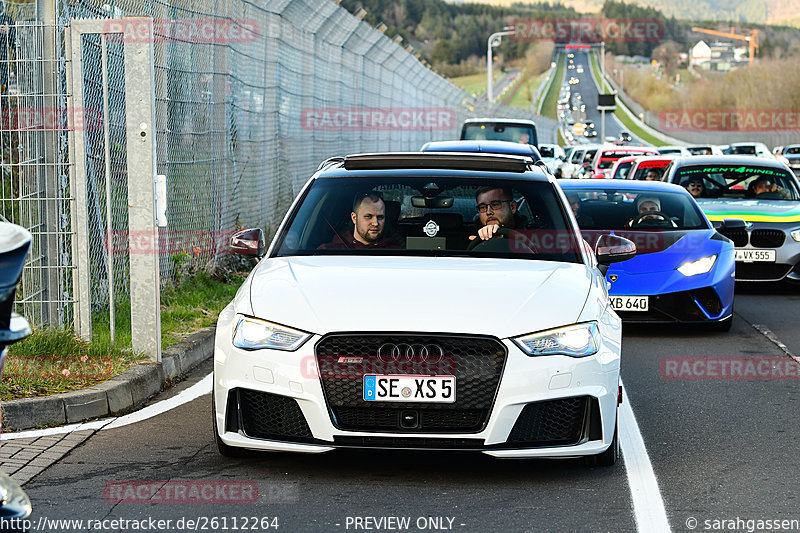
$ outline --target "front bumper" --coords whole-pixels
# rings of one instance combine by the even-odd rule
[[[755,250],[774,249],[776,258],[775,262],[736,262],[736,280],[750,282],[772,282],[787,279],[793,281],[800,281],[800,242],[795,241],[791,236],[791,231],[798,229],[798,223],[780,224],[765,222],[752,222],[750,229],[732,230],[719,229],[718,231],[733,241],[736,249]]]
[[[245,351],[231,346],[231,313],[223,313],[217,331],[214,368],[215,415],[220,438],[226,445],[258,450],[322,453],[338,448],[364,448],[470,450],[500,457],[569,457],[599,454],[611,444],[614,432],[619,386],[619,338],[604,340],[598,353],[582,359],[563,356],[527,357],[513,342],[494,340],[501,355],[496,382],[491,381],[487,368],[497,370],[498,353],[490,354],[491,364],[481,366],[479,352],[470,359],[457,354],[449,363],[456,378],[456,404],[388,404],[359,400],[362,375],[371,371],[374,362],[366,359],[342,372],[332,372],[321,353],[325,338],[317,335],[294,353],[269,350]],[[415,424],[404,425],[403,418],[417,419]],[[386,332],[385,336],[409,337]],[[445,339],[459,336],[441,335]]]
[[[625,272],[621,267],[610,269],[606,279],[610,282],[609,296],[649,296],[648,311],[627,311],[618,310],[617,313],[625,323],[668,323],[705,324],[724,321],[732,316],[735,284],[733,256],[728,252],[719,256],[715,265],[708,273],[687,277],[676,270],[653,272]]]

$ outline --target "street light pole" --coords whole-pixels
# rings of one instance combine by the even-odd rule
[[[514,31],[513,27],[505,27],[504,31],[491,34],[487,43],[487,95],[489,104],[493,104],[493,65],[492,67],[493,59],[492,48],[500,45],[502,36],[507,35],[514,35]]]

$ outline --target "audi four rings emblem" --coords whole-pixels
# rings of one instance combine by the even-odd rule
[[[412,361],[416,357],[423,361],[437,362],[442,360],[444,356],[444,350],[439,344],[408,344],[402,343],[398,344],[388,343],[384,343],[378,350],[377,354],[379,359],[384,362],[398,362],[404,359],[408,361]]]

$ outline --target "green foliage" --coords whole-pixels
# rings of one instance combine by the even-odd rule
[[[435,64],[455,64],[473,57],[485,57],[488,37],[511,23],[514,18],[577,17],[577,12],[560,4],[541,3],[501,7],[477,3],[454,4],[439,0],[398,0],[391,2],[380,0],[342,0],[341,5],[352,13],[364,8],[367,12],[366,20],[373,25],[383,23],[387,25],[386,35],[390,37],[400,34],[406,42],[414,44],[426,58]],[[523,58],[531,43],[505,38],[495,52],[508,60]]]
[[[51,394],[86,388],[108,379],[145,360],[143,356],[131,350],[130,301],[117,301],[115,307],[116,341],[111,343],[108,312],[94,312],[92,318],[92,342],[83,341],[70,330],[37,329],[28,339],[11,346],[0,388],[0,399],[5,400]],[[192,332],[215,323],[219,313],[234,297],[246,274],[242,271],[217,269],[213,272],[202,271],[173,286],[164,288],[161,295],[162,347],[173,345]]]

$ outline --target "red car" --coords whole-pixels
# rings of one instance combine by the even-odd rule
[[[593,178],[607,178],[611,177],[611,169],[615,162],[624,157],[631,156],[658,155],[657,150],[651,148],[637,147],[622,147],[610,145],[601,147],[596,153],[592,162],[592,170],[591,174]]]
[[[662,156],[657,156],[637,157],[627,175],[627,179],[640,180],[662,181],[662,177],[666,168],[677,155],[677,154]]]

